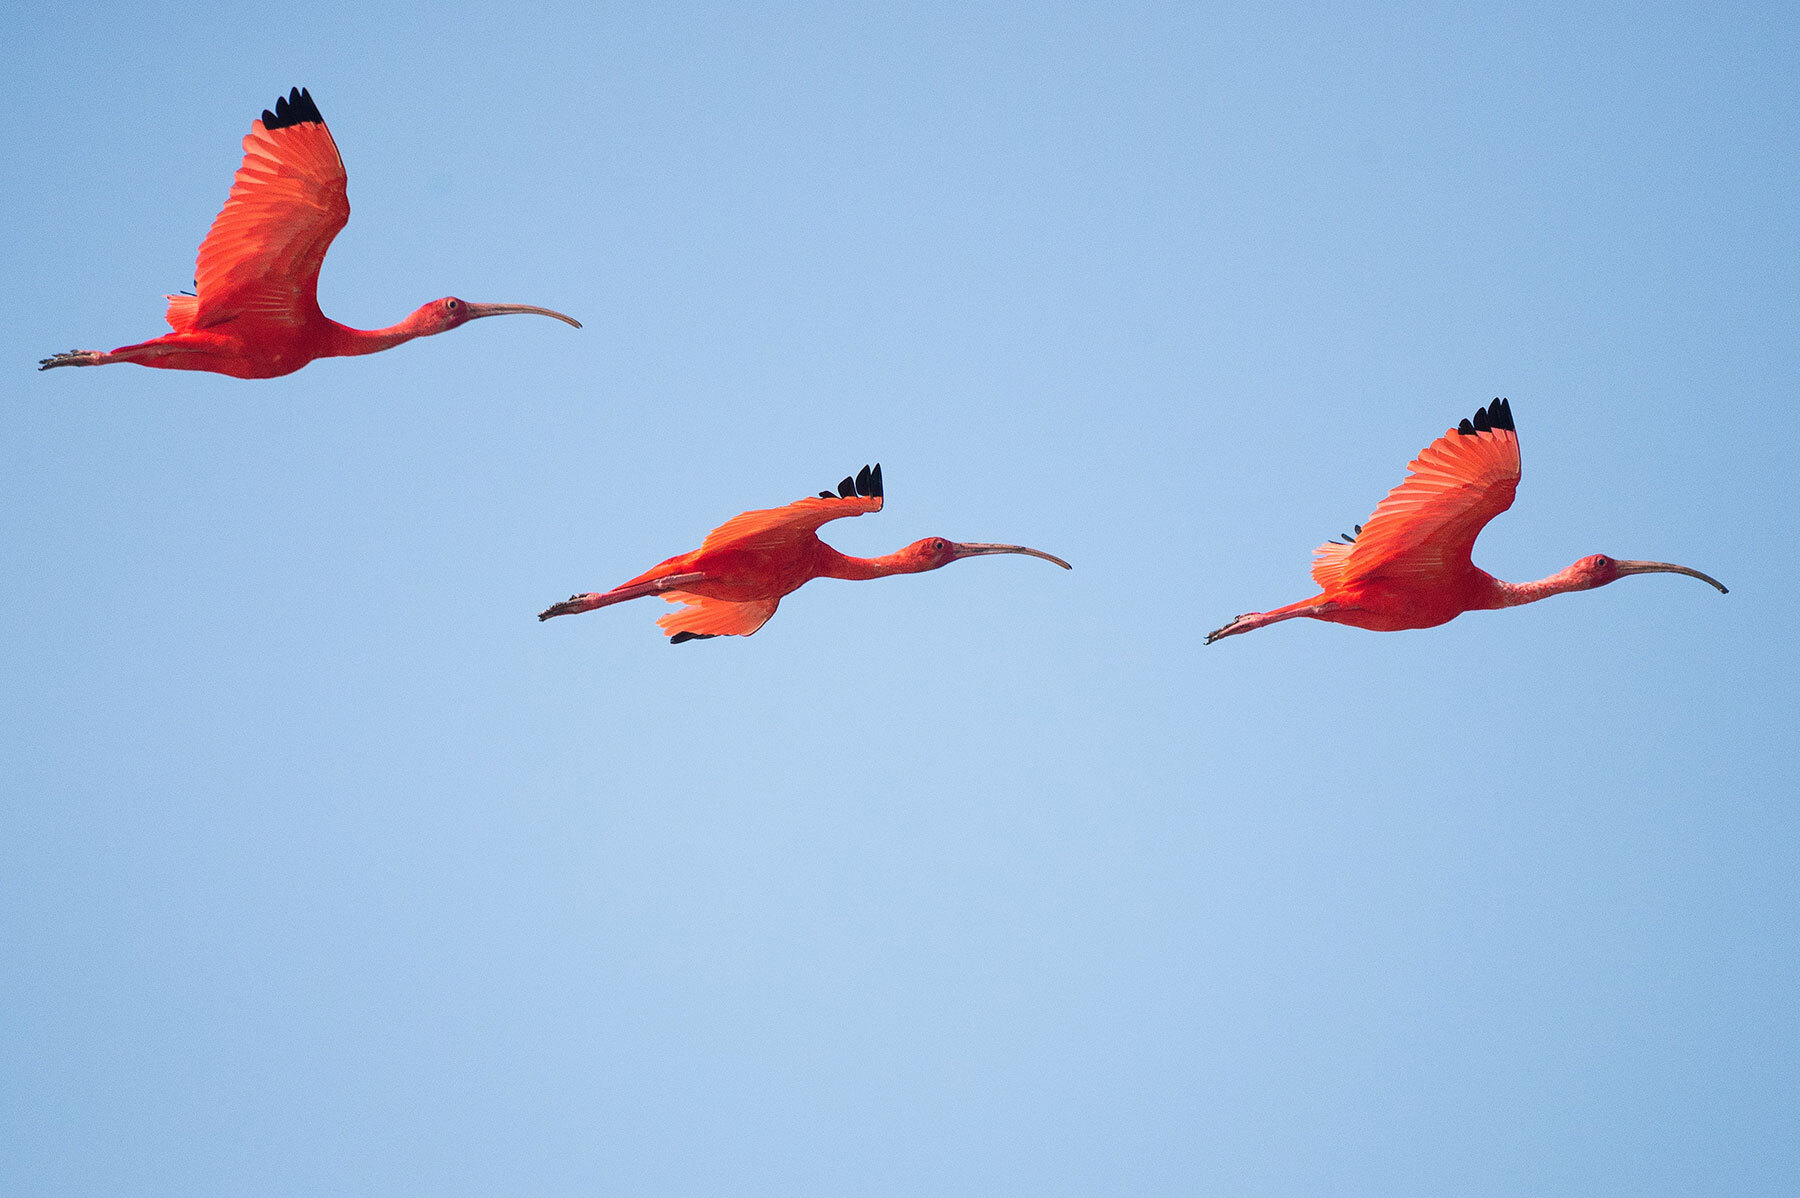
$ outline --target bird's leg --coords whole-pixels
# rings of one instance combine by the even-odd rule
[[[700,580],[706,576],[702,573],[694,572],[667,576],[644,583],[619,588],[603,593],[589,593],[573,595],[567,600],[554,604],[537,615],[540,622],[556,616],[579,613],[641,597],[665,593]]]
[[[74,350],[40,360],[40,371],[62,366],[94,366],[121,363],[133,363],[155,367],[178,369],[214,369],[209,363],[240,354],[244,346],[237,338],[210,331],[179,331],[109,351]],[[227,369],[220,369],[219,373],[234,373]]]
[[[1207,634],[1204,643],[1209,645],[1222,638],[1247,632],[1266,623],[1261,618],[1264,613],[1245,613],[1236,617],[1225,625]]]
[[[90,366],[104,364],[105,354],[100,351],[73,350],[40,360],[39,369],[43,370],[66,366]]]
[[[538,613],[538,618],[541,622],[553,617],[583,612],[594,609],[605,604],[604,596],[599,593],[574,594],[567,600],[556,603]]]
[[[1302,617],[1321,618],[1342,609],[1344,605],[1332,600],[1313,599],[1292,604],[1263,613],[1247,613],[1238,616],[1224,626],[1208,634],[1204,643],[1209,644],[1225,637],[1242,634],[1280,621]]]

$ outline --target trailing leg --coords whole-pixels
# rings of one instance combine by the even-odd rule
[[[1204,643],[1209,644],[1225,637],[1242,634],[1278,622],[1299,617],[1324,618],[1344,608],[1342,604],[1320,596],[1262,613],[1247,613],[1236,617],[1226,625],[1208,634]]]
[[[239,377],[274,377],[269,371],[248,368],[242,355],[243,345],[236,337],[213,331],[186,330],[171,333],[139,343],[120,347],[110,351],[73,350],[40,360],[40,371],[65,366],[95,366],[119,363],[133,363],[150,367],[169,369],[209,370]],[[285,373],[289,370],[275,370],[274,374]]]
[[[107,355],[99,351],[73,350],[40,360],[39,369],[46,370],[57,367],[70,366],[90,366],[106,364]]]
[[[540,622],[556,616],[579,613],[641,597],[661,594],[701,580],[706,576],[698,572],[667,576],[644,583],[617,588],[609,592],[577,594],[564,601],[554,604],[537,615]]]

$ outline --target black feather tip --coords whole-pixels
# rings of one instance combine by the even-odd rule
[[[822,490],[819,494],[821,498],[884,497],[881,468],[877,462],[872,468],[867,464],[854,476],[847,476],[838,483],[836,492]]]
[[[1505,398],[1497,398],[1491,403],[1479,409],[1472,420],[1465,418],[1459,424],[1457,432],[1463,435],[1472,435],[1491,430],[1516,431],[1510,409],[1509,401]]]
[[[287,97],[277,99],[273,112],[265,109],[261,117],[264,128],[269,131],[306,123],[323,123],[323,117],[307,90],[303,88],[293,88]]]
[[[718,634],[705,634],[683,631],[671,636],[669,640],[669,644],[679,644],[694,640],[714,639]]]

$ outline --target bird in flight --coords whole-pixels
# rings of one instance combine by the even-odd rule
[[[880,464],[841,480],[835,492],[825,491],[778,508],[744,512],[712,531],[699,549],[669,559],[609,591],[575,595],[538,613],[540,621],[655,594],[682,606],[657,620],[673,644],[725,635],[750,636],[773,616],[781,598],[816,577],[861,580],[933,570],[964,558],[996,554],[1021,554],[1042,558],[1068,570],[1068,562],[1038,550],[1010,544],[960,543],[938,538],[923,538],[892,554],[870,558],[845,556],[820,540],[816,531],[831,520],[877,512],[884,506]]]
[[[530,305],[473,303],[449,296],[423,305],[398,324],[377,330],[354,329],[324,317],[317,302],[318,274],[329,245],[349,220],[346,173],[336,145],[310,93],[297,87],[263,114],[244,141],[245,155],[224,206],[198,250],[194,294],[167,295],[166,319],[174,332],[108,352],[75,350],[41,360],[39,370],[129,362],[156,368],[209,371],[246,379],[286,376],[318,358],[372,353],[455,328],[473,319],[506,314],[535,314],[552,317],[579,329],[579,322],[563,313]]]
[[[1409,476],[1389,493],[1363,526],[1315,549],[1312,574],[1321,594],[1271,611],[1243,614],[1206,636],[1207,643],[1300,616],[1382,632],[1438,626],[1467,611],[1514,607],[1566,592],[1594,589],[1629,575],[1660,572],[1690,575],[1726,592],[1724,585],[1700,571],[1674,564],[1590,555],[1540,581],[1509,584],[1472,565],[1471,548],[1485,524],[1512,505],[1522,470],[1519,445],[1509,401],[1501,397],[1427,446],[1409,466]]]

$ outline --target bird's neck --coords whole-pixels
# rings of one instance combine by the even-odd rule
[[[896,574],[917,572],[924,568],[904,550],[892,554],[867,558],[845,555],[821,542],[817,576],[853,580],[867,580]]]
[[[395,325],[371,330],[357,329],[331,321],[332,333],[329,353],[321,356],[356,356],[380,352],[425,335],[427,331],[421,325],[417,312]]]
[[[1486,608],[1500,608],[1523,605],[1556,595],[1585,588],[1583,582],[1574,576],[1574,566],[1542,579],[1519,583],[1506,582],[1483,574],[1489,584]]]

